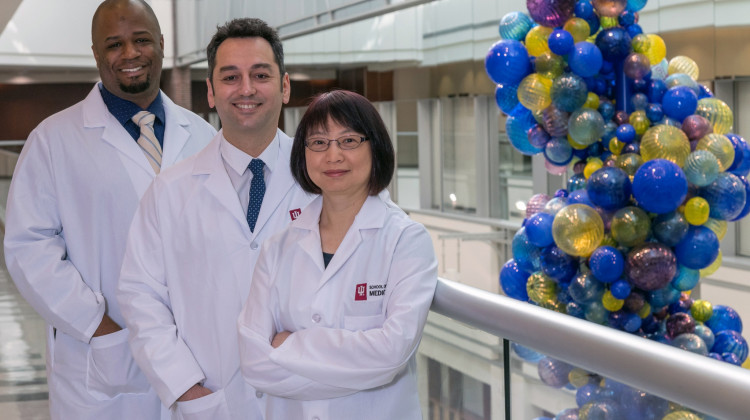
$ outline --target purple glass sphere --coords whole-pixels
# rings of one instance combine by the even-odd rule
[[[532,19],[540,25],[553,28],[563,25],[569,18],[573,16],[576,0],[527,0],[527,8]]]
[[[666,321],[666,327],[667,333],[670,338],[674,338],[684,333],[693,333],[695,329],[695,322],[689,314],[682,312],[678,312],[668,317]]]
[[[670,247],[659,243],[645,243],[634,248],[628,253],[625,273],[628,279],[637,287],[643,290],[650,291],[661,289],[668,284],[676,274],[676,258]]]

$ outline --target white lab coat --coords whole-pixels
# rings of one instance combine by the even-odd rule
[[[131,333],[130,343],[137,361],[155,388],[165,406],[172,407],[174,418],[216,420],[260,418],[262,409],[255,390],[244,382],[240,373],[236,321],[249,291],[252,273],[263,240],[286,227],[315,196],[303,191],[293,179],[289,167],[292,140],[280,131],[278,160],[266,190],[254,234],[249,230],[244,209],[226,171],[220,152],[221,133],[198,155],[161,174],[145,194],[132,225],[119,285],[118,298]],[[187,389],[198,382],[215,392],[211,395],[188,402],[175,402]]]
[[[422,419],[417,390],[415,356],[437,281],[437,264],[430,238],[424,227],[408,218],[398,207],[378,196],[369,196],[328,266],[324,269],[319,228],[322,198],[316,199],[288,229],[266,242],[256,267],[249,297],[238,322],[243,376],[248,382],[267,395],[267,420],[282,419]],[[280,347],[273,349],[270,344],[275,332],[293,332]]]
[[[5,253],[8,269],[20,292],[49,325],[47,360],[51,413],[53,419],[152,419],[160,410],[158,399],[133,361],[127,343],[127,330],[95,338],[91,338],[105,312],[120,325],[124,323],[115,295],[128,229],[140,197],[154,178],[154,172],[137,143],[107,109],[96,85],[83,101],[46,119],[30,135],[23,149],[14,173],[9,193],[6,222]],[[215,130],[200,117],[176,105],[162,93],[166,119],[162,166],[166,167],[201,150],[213,137]]]

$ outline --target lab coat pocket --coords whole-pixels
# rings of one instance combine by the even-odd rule
[[[118,394],[128,393],[135,394],[148,392],[150,385],[133,358],[128,343],[128,330],[124,329],[114,333],[92,338],[90,343],[87,363],[86,386],[89,393],[98,400],[107,400],[113,398]]]
[[[362,316],[344,316],[344,329],[351,331],[366,331],[368,330],[382,327],[384,321],[384,317],[381,313],[376,315]]]
[[[192,400],[183,402],[177,402],[176,407],[176,420],[228,420],[231,418],[228,409],[224,390],[220,389],[206,396]]]

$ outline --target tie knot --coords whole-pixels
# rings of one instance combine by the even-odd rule
[[[137,113],[132,117],[132,121],[136,123],[139,127],[143,127],[144,125],[151,126],[153,125],[155,118],[154,114],[144,110]]]
[[[261,159],[252,159],[249,165],[249,169],[250,169],[254,176],[262,176],[263,172],[262,172],[265,164],[264,163]]]

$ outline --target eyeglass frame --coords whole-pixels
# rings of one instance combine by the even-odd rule
[[[357,149],[360,145],[369,140],[367,137],[358,135],[344,135],[334,139],[330,139],[323,137],[314,137],[304,140],[304,144],[306,148],[313,152],[323,152],[327,151],[330,147],[332,142],[336,142],[340,150],[353,150]],[[355,147],[349,148],[342,147],[342,143],[339,141],[347,138],[359,138],[360,140]],[[323,140],[327,141],[325,149],[319,150],[315,150],[311,148],[309,142],[312,140],[318,141]]]

